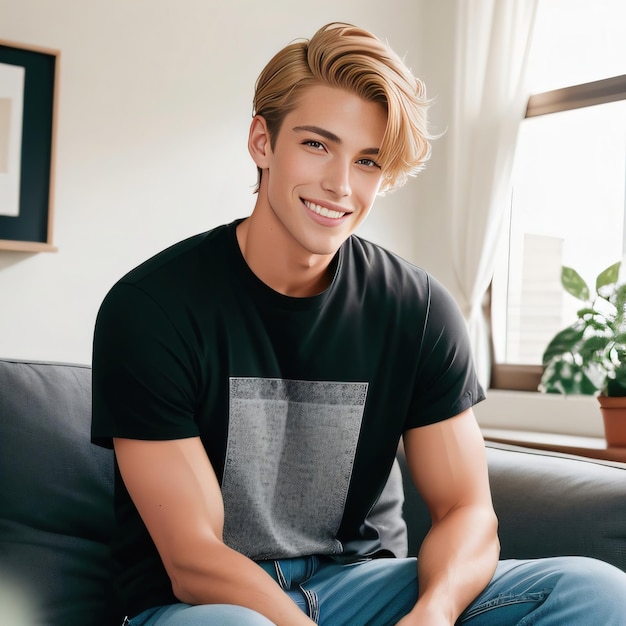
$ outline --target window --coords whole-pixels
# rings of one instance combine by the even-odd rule
[[[592,286],[598,272],[622,258],[626,251],[626,38],[623,34],[626,23],[626,4],[621,0],[541,0],[539,7],[528,68],[531,93],[526,118],[521,126],[516,153],[510,212],[500,245],[491,291],[491,313],[495,363],[492,384],[496,388],[536,390],[541,372],[541,356],[552,335],[574,320],[579,304],[560,287],[561,265],[573,266]]]

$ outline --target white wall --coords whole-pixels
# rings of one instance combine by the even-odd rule
[[[213,2],[209,0],[55,0],[0,0],[0,38],[61,50],[54,237],[59,252],[37,254],[0,251],[0,356],[89,363],[92,331],[97,308],[111,284],[134,265],[173,242],[250,212],[256,173],[246,148],[254,80],[270,56],[294,38],[307,37],[329,20],[349,21],[369,29],[390,42],[417,72],[421,55],[420,1],[390,0],[384,3],[365,3],[359,0],[321,0],[301,5],[288,0]],[[381,200],[360,232],[416,262],[422,262],[414,244],[421,210],[417,180],[406,188]]]

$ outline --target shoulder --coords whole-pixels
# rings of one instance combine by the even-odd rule
[[[456,300],[448,289],[433,275],[383,247],[353,235],[347,242],[344,263],[346,267],[344,275],[351,289],[359,289],[358,302],[368,310],[373,310],[381,320],[385,315],[394,320],[397,329],[408,328],[419,334],[423,342],[441,343],[444,338],[450,342],[463,341],[466,333],[465,320]]]
[[[178,242],[159,252],[141,263],[116,281],[107,294],[103,305],[118,298],[127,299],[129,292],[141,293],[143,297],[172,301],[181,298],[187,293],[191,294],[198,291],[199,285],[213,276],[217,276],[218,272],[210,270],[226,262],[225,256],[229,254],[229,248],[231,244],[232,224],[217,227],[209,231],[195,235]]]
[[[220,300],[214,287],[216,281],[225,280],[217,269],[225,266],[224,256],[228,254],[230,225],[225,225],[206,232],[192,236],[169,247],[140,264],[121,278],[111,287],[101,303],[96,318],[96,335],[106,334],[144,335],[152,331],[162,336],[166,331],[179,335],[193,326],[193,319],[204,314],[212,301]]]
[[[427,280],[428,275],[426,271],[380,245],[353,234],[345,243],[345,261],[357,265],[359,269],[366,269],[371,275],[376,276],[383,274],[397,274],[401,275],[408,274],[416,277],[423,281]]]
[[[448,303],[451,296],[443,284],[427,271],[383,247],[360,237],[354,235],[346,242],[345,253],[343,261],[348,271],[353,273],[352,279],[358,277],[370,287],[383,289],[391,296],[407,304],[414,298],[421,303],[429,302],[434,298],[438,300],[443,299]]]
[[[192,236],[176,243],[163,250],[146,260],[123,276],[118,282],[127,284],[140,283],[156,275],[166,275],[172,271],[179,271],[186,266],[192,267],[197,266],[200,259],[210,260],[212,255],[218,257],[228,245],[233,224],[229,224],[216,227],[209,231]]]

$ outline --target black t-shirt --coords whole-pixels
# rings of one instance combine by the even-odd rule
[[[402,431],[452,417],[485,397],[474,373],[463,319],[449,293],[424,271],[356,235],[349,238],[334,257],[334,278],[329,288],[315,297],[291,298],[271,290],[250,271],[237,245],[235,222],[176,244],[132,271],[115,285],[102,304],[96,325],[93,367],[93,440],[101,445],[112,446],[112,437],[163,440],[200,436],[220,482],[225,506],[224,542],[255,560],[321,554],[348,559],[370,554],[379,547],[377,531],[364,521],[384,487]],[[154,546],[118,475],[116,483],[116,509],[119,527],[113,550],[122,567],[121,583],[134,610],[174,601],[171,586]]]

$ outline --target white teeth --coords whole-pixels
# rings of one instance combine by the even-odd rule
[[[320,206],[308,201],[304,201],[305,206],[316,213],[328,218],[335,219],[342,217],[346,213],[332,210]]]

